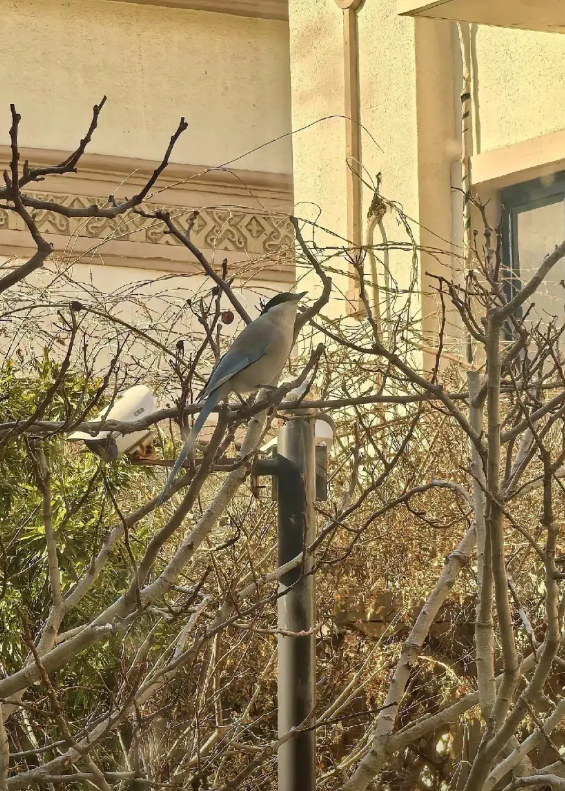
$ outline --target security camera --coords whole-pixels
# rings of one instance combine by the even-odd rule
[[[85,432],[77,431],[69,436],[68,440],[72,442],[83,441],[88,448],[105,462],[109,462],[133,451],[151,435],[150,428],[126,434],[107,431],[102,431],[94,436]],[[141,384],[127,390],[124,395],[103,410],[93,422],[99,422],[103,420],[134,421],[155,412],[155,398],[149,389]]]

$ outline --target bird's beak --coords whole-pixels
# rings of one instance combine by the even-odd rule
[[[306,291],[294,295],[296,301],[300,301],[303,297],[307,295],[309,293]]]

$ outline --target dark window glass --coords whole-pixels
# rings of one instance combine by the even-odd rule
[[[503,247],[507,296],[511,295],[532,277],[547,254],[551,253],[557,245],[565,240],[565,171],[551,176],[523,183],[503,190],[501,194],[501,202],[504,210],[503,229]],[[561,260],[553,269],[547,279],[539,288],[532,299],[534,307],[529,315],[534,323],[541,321],[542,325],[547,324],[555,315],[560,323],[565,321],[565,261]]]

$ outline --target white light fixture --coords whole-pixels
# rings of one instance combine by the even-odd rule
[[[328,415],[323,414],[316,417],[315,428],[315,446],[324,445],[330,450],[334,443],[335,425],[333,419]]]
[[[74,442],[83,441],[88,448],[105,462],[109,462],[118,458],[124,454],[131,452],[151,435],[151,430],[148,428],[143,430],[126,434],[121,434],[116,432],[102,431],[95,435],[79,431],[75,432],[68,437],[69,441]],[[100,422],[104,419],[132,422],[155,412],[155,400],[151,391],[145,385],[138,385],[129,389],[112,405],[105,408],[93,422]]]

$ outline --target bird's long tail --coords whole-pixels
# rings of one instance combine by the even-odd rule
[[[157,504],[158,506],[162,505],[167,496],[178,473],[187,458],[193,449],[199,434],[205,423],[208,417],[221,399],[222,395],[219,388],[209,395],[198,417],[185,441],[184,445],[173,467],[163,490],[159,497]]]

